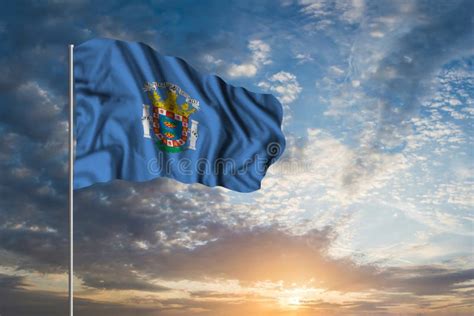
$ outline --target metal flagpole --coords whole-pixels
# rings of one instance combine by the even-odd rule
[[[73,134],[74,122],[73,123],[74,115],[74,86],[73,63],[73,57],[74,45],[70,44],[69,47],[69,267],[68,282],[69,316],[73,316],[73,268],[73,181],[74,147],[74,138]]]

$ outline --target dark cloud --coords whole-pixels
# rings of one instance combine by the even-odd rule
[[[405,290],[409,289],[412,293],[419,295],[440,295],[450,293],[464,287],[458,283],[474,280],[474,269],[470,269],[458,271],[454,271],[450,269],[425,266],[409,268],[402,269],[396,268],[391,269],[393,276],[387,286],[394,288],[398,288],[401,290]]]
[[[114,264],[107,264],[103,266],[92,266],[88,265],[88,270],[80,269],[78,276],[81,278],[85,286],[91,287],[96,289],[109,290],[127,290],[150,291],[158,292],[168,290],[165,287],[153,284],[146,279],[133,274],[130,270],[121,269]],[[120,271],[120,273],[116,272]]]
[[[24,285],[23,281],[23,277],[18,276],[14,276],[10,275],[0,274],[0,288],[7,288],[12,289],[20,287]]]
[[[0,287],[0,315],[29,316],[61,316],[68,314],[68,302],[66,296],[51,292],[30,290],[6,288]],[[75,315],[84,316],[92,315],[111,316],[119,315],[128,316],[149,316],[156,315],[156,311],[162,308],[151,307],[132,306],[116,303],[108,303],[96,302],[75,297]]]
[[[238,279],[243,285],[266,280],[277,282],[281,280],[288,284],[302,284],[312,279],[317,280],[319,287],[344,292],[377,290],[402,292],[417,295],[453,295],[459,284],[474,278],[471,270],[459,271],[433,266],[405,268],[379,268],[375,266],[355,264],[350,258],[335,259],[328,256],[327,251],[336,236],[330,228],[310,231],[301,235],[294,235],[277,226],[247,228],[248,224],[228,207],[219,206],[225,199],[218,191],[199,186],[182,186],[171,180],[160,179],[147,183],[126,183],[119,181],[76,192],[76,202],[76,249],[75,262],[76,276],[83,280],[85,286],[94,289],[116,290],[163,291],[168,290],[151,280],[157,279],[174,280]],[[44,228],[55,223],[46,221],[43,226],[33,227],[34,222],[21,221],[22,217],[32,213],[27,212],[22,216],[10,218],[9,226],[0,230],[0,244],[19,267],[41,271],[65,271],[65,241],[54,231],[48,232]],[[371,306],[360,303],[357,308],[361,310]],[[385,304],[391,304],[391,296]],[[18,228],[17,223],[26,223]]]
[[[231,216],[226,208],[220,209],[208,201],[223,198],[211,190],[198,190],[191,200],[179,200],[175,193],[167,193],[166,187],[174,182],[167,180],[155,183],[158,190],[163,193],[155,198],[153,190],[147,191],[145,183],[134,186],[132,190],[140,193],[122,194],[121,182],[102,193],[102,203],[93,204],[97,199],[91,191],[83,191],[80,212],[77,217],[81,227],[80,236],[76,243],[77,276],[83,277],[87,286],[98,287],[144,289],[155,284],[151,283],[145,284],[143,278],[177,280],[185,279],[202,280],[217,278],[239,280],[250,285],[258,281],[283,281],[288,284],[296,283],[302,284],[311,279],[318,280],[318,286],[337,291],[361,291],[375,289],[392,291],[409,292],[417,295],[438,294],[453,294],[457,284],[474,279],[472,270],[459,271],[433,266],[426,266],[407,268],[379,268],[375,266],[355,264],[350,258],[335,259],[328,256],[327,251],[336,235],[330,228],[323,230],[313,230],[301,235],[294,235],[277,226],[247,228],[247,226],[226,226],[221,216]],[[142,276],[130,274],[131,269],[138,271]],[[149,208],[155,202],[160,208]],[[210,200],[206,192],[215,195]],[[134,211],[130,212],[130,205],[134,205]],[[195,243],[182,241],[192,239]],[[117,272],[122,278],[116,279]]]
[[[7,229],[2,229],[0,232],[0,244],[2,248],[21,257],[26,257],[31,259],[20,262],[23,260],[18,260],[18,267],[24,269],[32,269],[44,272],[51,272],[64,270],[64,266],[66,262],[64,254],[67,252],[66,243],[58,241],[58,236],[53,233],[33,231],[24,231],[20,229],[11,230]]]
[[[67,314],[67,298],[45,292],[37,291],[30,291],[19,289],[0,288],[0,315],[13,315],[36,316],[59,316]]]
[[[250,283],[267,280],[276,282],[280,280],[289,283],[297,283],[301,284],[312,278],[318,279],[320,285],[326,288],[345,291],[371,288],[378,274],[377,268],[369,266],[358,266],[349,260],[342,259],[333,260],[324,255],[331,240],[330,231],[311,231],[306,234],[299,236],[290,235],[273,227],[265,228],[241,231],[224,231],[216,236],[216,240],[194,249],[177,249],[167,254],[156,254],[151,258],[142,257],[139,264],[143,270],[151,274],[157,270],[159,277],[178,279],[216,278],[237,279],[241,281]]]
[[[158,314],[166,316],[171,315],[187,316],[193,313],[197,313],[204,316],[221,315],[238,316],[243,314],[248,315],[294,315],[295,310],[289,310],[285,313],[278,309],[274,302],[265,297],[251,296],[214,296],[210,292],[209,296],[202,295],[196,300],[192,298],[174,299],[158,299],[144,296],[128,299],[124,304],[99,302],[79,298],[75,298],[75,314],[80,316],[95,315],[114,316],[112,315],[132,316],[136,315],[150,316]],[[442,305],[438,304],[434,307],[430,307],[428,301],[424,302],[418,298],[402,294],[396,295],[389,298],[385,293],[369,301],[356,301],[349,303],[329,303],[318,299],[312,302],[303,300],[297,311],[298,315],[309,316],[319,312],[325,315],[365,315],[369,314],[382,315],[389,315],[396,309],[403,311],[403,307],[407,308],[403,315],[419,315],[418,311],[410,311],[410,307],[417,306],[424,309],[424,315],[440,316],[445,315],[471,315],[474,309],[473,304],[468,301]],[[67,298],[54,293],[41,291],[26,291],[18,289],[10,289],[0,288],[0,314],[5,315],[40,316],[52,316],[67,314]],[[400,299],[401,295],[405,300]]]

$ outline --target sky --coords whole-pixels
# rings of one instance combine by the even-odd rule
[[[201,1],[18,1],[1,4],[0,26],[0,316],[65,315],[67,311],[68,224],[67,219],[67,88],[67,46],[98,37],[144,42],[163,54],[181,57],[202,73],[216,74],[230,84],[277,96],[284,108],[283,128],[288,146],[279,162],[271,166],[259,192],[245,194],[162,179],[141,183],[114,181],[75,191],[75,266],[76,316],[235,315],[470,315],[474,313],[474,168],[474,25],[473,1],[317,0]]]

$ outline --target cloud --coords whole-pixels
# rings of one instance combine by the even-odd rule
[[[424,103],[428,102],[438,87],[433,82],[439,72],[443,71],[442,66],[469,53],[466,40],[472,35],[472,2],[459,1],[448,7],[429,6],[422,1],[409,4],[398,2],[387,2],[383,9],[375,10],[370,2],[351,3],[346,6],[339,6],[337,2],[301,2],[305,14],[312,14],[315,23],[321,23],[326,18],[338,24],[319,30],[340,44],[339,53],[343,59],[332,65],[328,64],[326,76],[316,84],[318,90],[326,90],[329,95],[321,100],[328,103],[329,107],[325,112],[326,116],[336,117],[350,134],[350,138],[357,150],[357,157],[346,169],[345,183],[350,190],[357,191],[361,183],[385,168],[384,162],[377,158],[381,153],[396,154],[406,151],[415,143],[411,123],[412,118],[416,117]],[[338,31],[341,23],[356,25],[346,35]],[[462,118],[466,111],[448,109],[455,117]],[[334,15],[344,16],[353,18],[333,18]],[[392,36],[381,36],[388,33]],[[359,15],[357,10],[364,13]]]
[[[213,64],[217,66],[218,66],[222,65],[224,61],[222,59],[216,58],[209,54],[205,54],[203,57],[203,58],[206,63]]]
[[[40,316],[60,316],[68,313],[68,305],[67,296],[53,292],[34,290],[27,290],[15,287],[0,287],[0,314],[5,315]],[[75,314],[84,316],[89,315],[102,315],[106,316],[119,315],[125,316],[140,315],[151,316],[156,314],[157,307],[143,307],[117,303],[112,303],[95,301],[78,297],[76,292],[75,300]],[[166,304],[164,301],[162,309],[166,309]]]
[[[15,276],[9,275],[0,274],[0,288],[4,288],[13,289],[18,288],[24,285],[23,280],[23,278],[19,276]]]
[[[330,289],[356,290],[367,287],[373,278],[371,274],[376,274],[376,269],[371,267],[357,267],[344,260],[331,260],[324,255],[325,249],[329,246],[330,236],[329,231],[312,231],[300,236],[289,235],[272,228],[266,229],[256,229],[252,231],[235,232],[229,231],[215,240],[192,250],[176,251],[169,255],[163,255],[159,261],[157,270],[165,272],[159,278],[195,279],[216,278],[236,279],[242,282],[273,281],[282,281],[286,283],[303,283],[312,278],[316,278],[321,286]]]
[[[227,72],[229,76],[234,77],[251,77],[255,76],[257,72],[262,66],[270,64],[272,62],[270,58],[270,52],[271,50],[269,45],[261,40],[255,39],[257,40],[251,40],[248,45],[248,49],[251,51],[251,55],[250,59],[246,62],[241,64],[231,64],[228,68]]]
[[[103,252],[108,256],[99,257],[84,270],[80,263],[77,276],[82,279],[87,287],[78,292],[77,304],[83,312],[98,313],[97,309],[114,310],[123,307],[123,315],[134,310],[143,314],[160,311],[165,315],[172,310],[185,313],[200,310],[210,315],[219,310],[222,302],[233,302],[237,305],[268,301],[266,309],[300,296],[300,303],[312,311],[325,310],[337,310],[341,313],[384,308],[413,304],[415,296],[423,297],[427,308],[433,308],[441,303],[447,303],[460,291],[472,289],[473,270],[452,270],[438,266],[390,267],[382,268],[370,265],[356,264],[348,258],[330,258],[326,252],[334,237],[331,230],[314,230],[301,235],[292,235],[276,227],[262,228],[248,230],[225,230],[214,236],[215,240],[191,249],[181,248],[157,252],[143,251],[132,253],[126,248],[131,243],[123,243],[124,248],[115,250],[91,244],[86,248],[82,245],[78,256],[88,251],[95,254]],[[12,288],[2,288],[2,297],[16,298],[1,306],[6,311],[25,311],[24,315],[29,315],[27,310],[36,306],[37,301],[30,301],[32,297],[43,299],[43,308],[49,309],[53,303],[58,306],[59,297],[52,294]],[[133,271],[146,277],[139,283],[127,278],[119,266],[133,267]],[[84,298],[96,293],[95,289],[107,289],[99,303]],[[8,276],[0,278],[2,284],[22,284],[21,278]],[[90,282],[87,276],[96,272],[95,280],[103,279],[101,283]],[[27,308],[22,308],[13,302],[27,302]],[[249,311],[255,311],[257,306],[248,305]],[[311,301],[316,295],[321,299],[317,302]],[[120,297],[121,306],[113,297]],[[113,230],[114,235],[120,234],[120,230]]]
[[[287,150],[280,163],[269,170],[270,176],[264,183],[263,195],[268,195],[268,200],[273,200],[277,194],[287,193],[280,203],[281,209],[302,212],[309,210],[314,213],[318,213],[319,209],[306,205],[308,199],[321,205],[328,203],[333,207],[320,206],[327,211],[320,213],[329,214],[334,218],[338,218],[345,213],[340,210],[341,205],[345,206],[368,200],[388,185],[388,181],[411,167],[411,162],[402,154],[378,153],[371,153],[372,160],[358,160],[359,151],[346,144],[340,139],[321,129],[312,128],[307,130],[307,136],[305,140],[298,143],[294,138],[287,138]],[[353,181],[358,181],[357,191],[347,184]],[[358,174],[356,179],[347,178],[348,174]],[[259,201],[262,205],[266,205],[267,200],[263,197]],[[289,192],[293,192],[292,200],[288,200],[291,196]],[[326,218],[323,214],[319,214],[320,218]],[[267,207],[272,208],[271,204]]]
[[[43,89],[36,81],[30,81],[18,85],[17,89],[9,101],[15,100],[10,104],[19,104],[16,106],[4,106],[0,111],[2,121],[10,126],[11,130],[28,136],[37,140],[44,140],[52,135],[52,133],[66,130],[66,126],[56,118],[61,115],[61,107],[65,99],[54,96],[50,91]],[[45,122],[54,122],[48,124]]]
[[[456,290],[464,287],[463,283],[474,279],[474,269],[471,269],[459,271],[452,271],[448,269],[426,266],[420,266],[422,267],[402,268],[393,268],[389,270],[393,274],[391,286],[393,288],[398,288],[403,291],[409,289],[409,291],[417,295],[440,295],[454,292]]]
[[[295,56],[295,57],[298,61],[298,64],[302,64],[315,61],[314,60],[314,58],[310,55],[312,54],[306,53],[297,53]]]
[[[234,64],[230,65],[227,72],[229,76],[234,77],[252,77],[256,75],[257,71],[257,66],[253,64],[247,63],[245,64],[239,64],[241,65]]]
[[[270,52],[271,50],[269,45],[261,40],[255,39],[257,40],[251,40],[249,43],[248,47],[252,53],[252,61],[256,64],[260,66],[261,65],[267,65],[272,63],[272,62],[269,57],[270,56]]]
[[[326,30],[336,23],[353,24],[360,23],[364,16],[366,5],[364,0],[354,0],[350,1],[338,0],[334,1],[322,0],[299,0],[298,2],[301,7],[301,11],[305,14],[310,16],[314,19],[310,24],[311,28],[318,30]]]
[[[296,76],[290,72],[281,71],[270,76],[267,80],[258,82],[258,85],[260,88],[276,93],[278,98],[283,104],[287,105],[294,102],[298,97],[302,90],[302,88],[297,80]]]
[[[443,64],[459,54],[465,46],[466,41],[472,34],[472,13],[474,9],[471,1],[465,1],[458,4],[456,8],[447,12],[437,19],[432,19],[427,23],[414,27],[396,43],[397,49],[389,53],[379,64],[376,71],[368,83],[375,94],[381,101],[379,128],[375,138],[382,144],[386,143],[393,144],[394,136],[401,123],[411,116],[420,103],[421,99],[427,91],[427,82]]]

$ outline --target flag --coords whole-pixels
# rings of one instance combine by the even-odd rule
[[[273,95],[253,93],[243,88],[230,85],[217,76],[201,74],[180,58],[164,56],[145,44],[108,39],[94,39],[74,47],[75,136],[76,142],[74,172],[74,190],[98,183],[118,179],[133,181],[145,181],[160,177],[169,177],[184,183],[201,183],[208,186],[220,186],[240,192],[249,192],[259,189],[268,167],[280,157],[284,150],[285,140],[281,130],[282,106]]]

